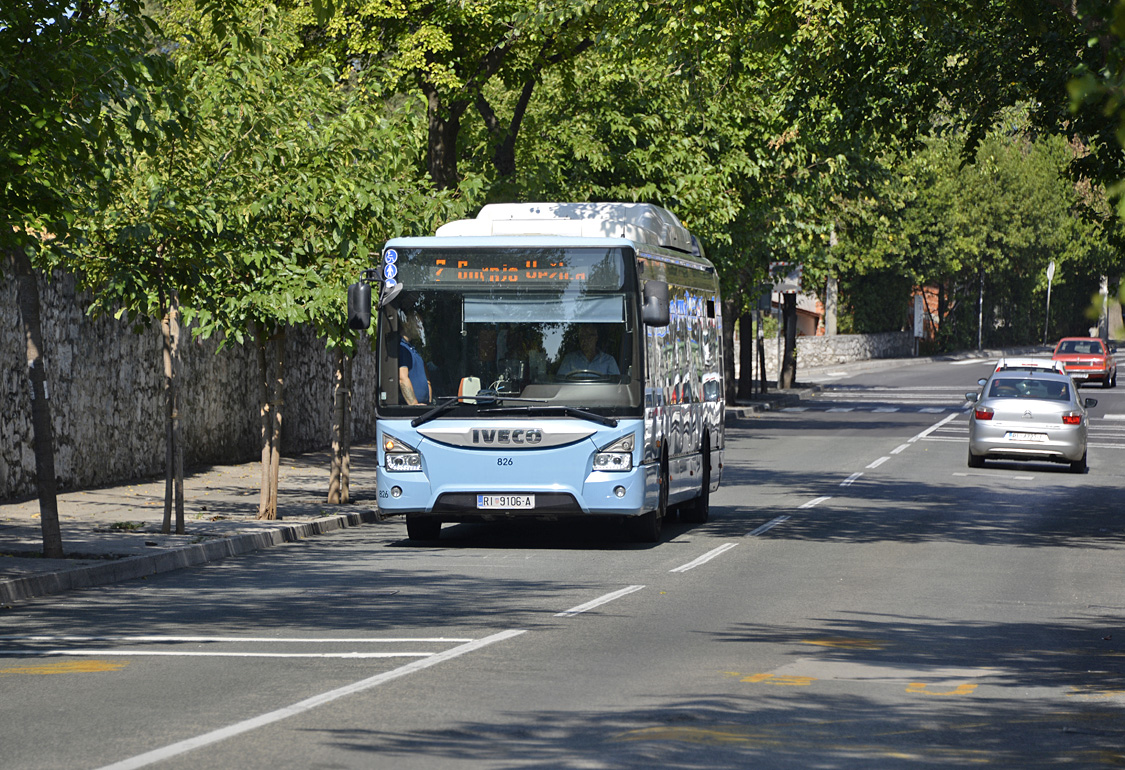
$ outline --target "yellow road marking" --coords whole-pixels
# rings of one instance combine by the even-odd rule
[[[912,683],[906,688],[906,692],[913,693],[941,696],[958,695],[966,695],[971,693],[979,686],[975,684],[962,684],[951,690],[945,691],[936,691],[928,689],[928,685],[924,683]]]
[[[1072,686],[1071,691],[1066,694],[1066,697],[1078,697],[1090,699],[1102,699],[1118,697],[1125,695],[1125,690],[1119,689],[1101,689],[1094,685],[1084,685],[1080,686]]]
[[[101,660],[69,660],[46,664],[33,664],[0,669],[0,675],[47,675],[81,673],[94,673],[116,671],[127,666],[129,662],[113,662]]]
[[[781,745],[780,740],[755,737],[752,731],[743,729],[725,730],[684,727],[650,727],[631,731],[613,736],[616,741],[668,740],[711,745],[731,743],[746,743],[753,742],[759,745]]]
[[[887,643],[879,640],[856,638],[852,639],[844,638],[827,638],[823,639],[812,639],[802,640],[802,643],[827,647],[849,649],[865,649],[876,650],[886,648]]]

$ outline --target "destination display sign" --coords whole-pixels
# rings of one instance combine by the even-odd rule
[[[392,251],[398,269],[397,280],[412,290],[437,287],[478,288],[494,284],[517,284],[527,287],[559,288],[577,284],[589,289],[618,290],[623,286],[624,264],[622,250],[617,248],[587,248],[411,249],[389,249],[384,256],[385,262]]]

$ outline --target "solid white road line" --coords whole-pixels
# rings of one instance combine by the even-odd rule
[[[791,517],[787,515],[782,515],[760,526],[748,534],[748,536],[757,536],[775,527],[788,520]]]
[[[670,570],[673,573],[683,573],[701,565],[713,559],[719,555],[735,547],[738,543],[726,543],[685,564]]]
[[[283,708],[142,754],[104,767],[99,770],[130,770],[147,766],[279,721],[311,710],[346,696],[362,692],[391,681],[501,641],[523,634],[524,630],[510,629],[459,646],[424,659],[412,662],[400,667],[312,697]]]
[[[99,635],[95,636],[55,635],[0,635],[0,641],[73,642],[102,642],[157,643],[171,642],[182,643],[286,643],[309,644],[363,644],[402,643],[466,643],[474,640],[467,638],[425,637],[347,638],[296,637],[230,637],[147,635]]]
[[[908,439],[908,443],[914,443],[928,436],[949,422],[957,418],[959,413],[954,413],[947,416],[930,427],[913,437]]]
[[[799,506],[799,509],[808,509],[816,506],[823,502],[831,499],[831,496],[822,496],[809,501]]]
[[[333,653],[291,653],[172,651],[168,650],[159,651],[143,650],[99,649],[67,650],[0,650],[0,655],[53,656],[148,657],[229,657],[252,658],[323,658],[346,659],[365,659],[407,657],[421,658],[438,654],[431,652],[392,652],[370,653],[355,652]]]
[[[632,585],[620,590],[610,593],[586,603],[577,606],[563,612],[557,613],[554,617],[571,617],[603,605],[624,596],[643,589],[645,585]]]

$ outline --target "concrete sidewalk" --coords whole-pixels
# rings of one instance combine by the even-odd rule
[[[327,451],[282,459],[279,486],[279,521],[256,521],[261,469],[257,462],[192,470],[185,477],[185,535],[162,535],[164,479],[150,479],[105,488],[63,492],[57,496],[65,559],[42,559],[42,537],[37,499],[0,503],[0,608],[29,598],[126,580],[196,565],[353,526],[378,525],[405,528],[402,518],[380,519],[374,498],[376,453],[373,443],[352,447],[351,488],[354,504],[343,506],[326,505],[330,463]],[[821,388],[815,381],[829,375],[898,367],[934,360],[917,358],[861,362],[798,373],[802,380],[800,387],[783,391],[772,388],[764,395],[727,407],[728,419],[742,419],[797,403]],[[990,352],[962,356],[981,357]]]
[[[260,463],[201,468],[185,473],[185,535],[160,534],[163,519],[164,479],[148,479],[106,488],[62,492],[57,496],[65,559],[43,559],[38,499],[0,503],[0,607],[31,597],[131,579],[199,564],[348,527],[381,523],[373,500],[375,449],[373,445],[352,447],[351,487],[362,498],[355,504],[336,506],[326,504],[330,463],[329,453],[313,453],[282,459],[279,475],[279,521],[258,521],[256,517],[260,487]]]

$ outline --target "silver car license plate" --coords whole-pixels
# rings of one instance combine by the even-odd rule
[[[477,494],[477,509],[535,509],[535,495],[491,495]]]
[[[1044,442],[1048,440],[1046,434],[1014,432],[1010,432],[1006,435],[1008,439],[1013,441],[1028,442]]]

